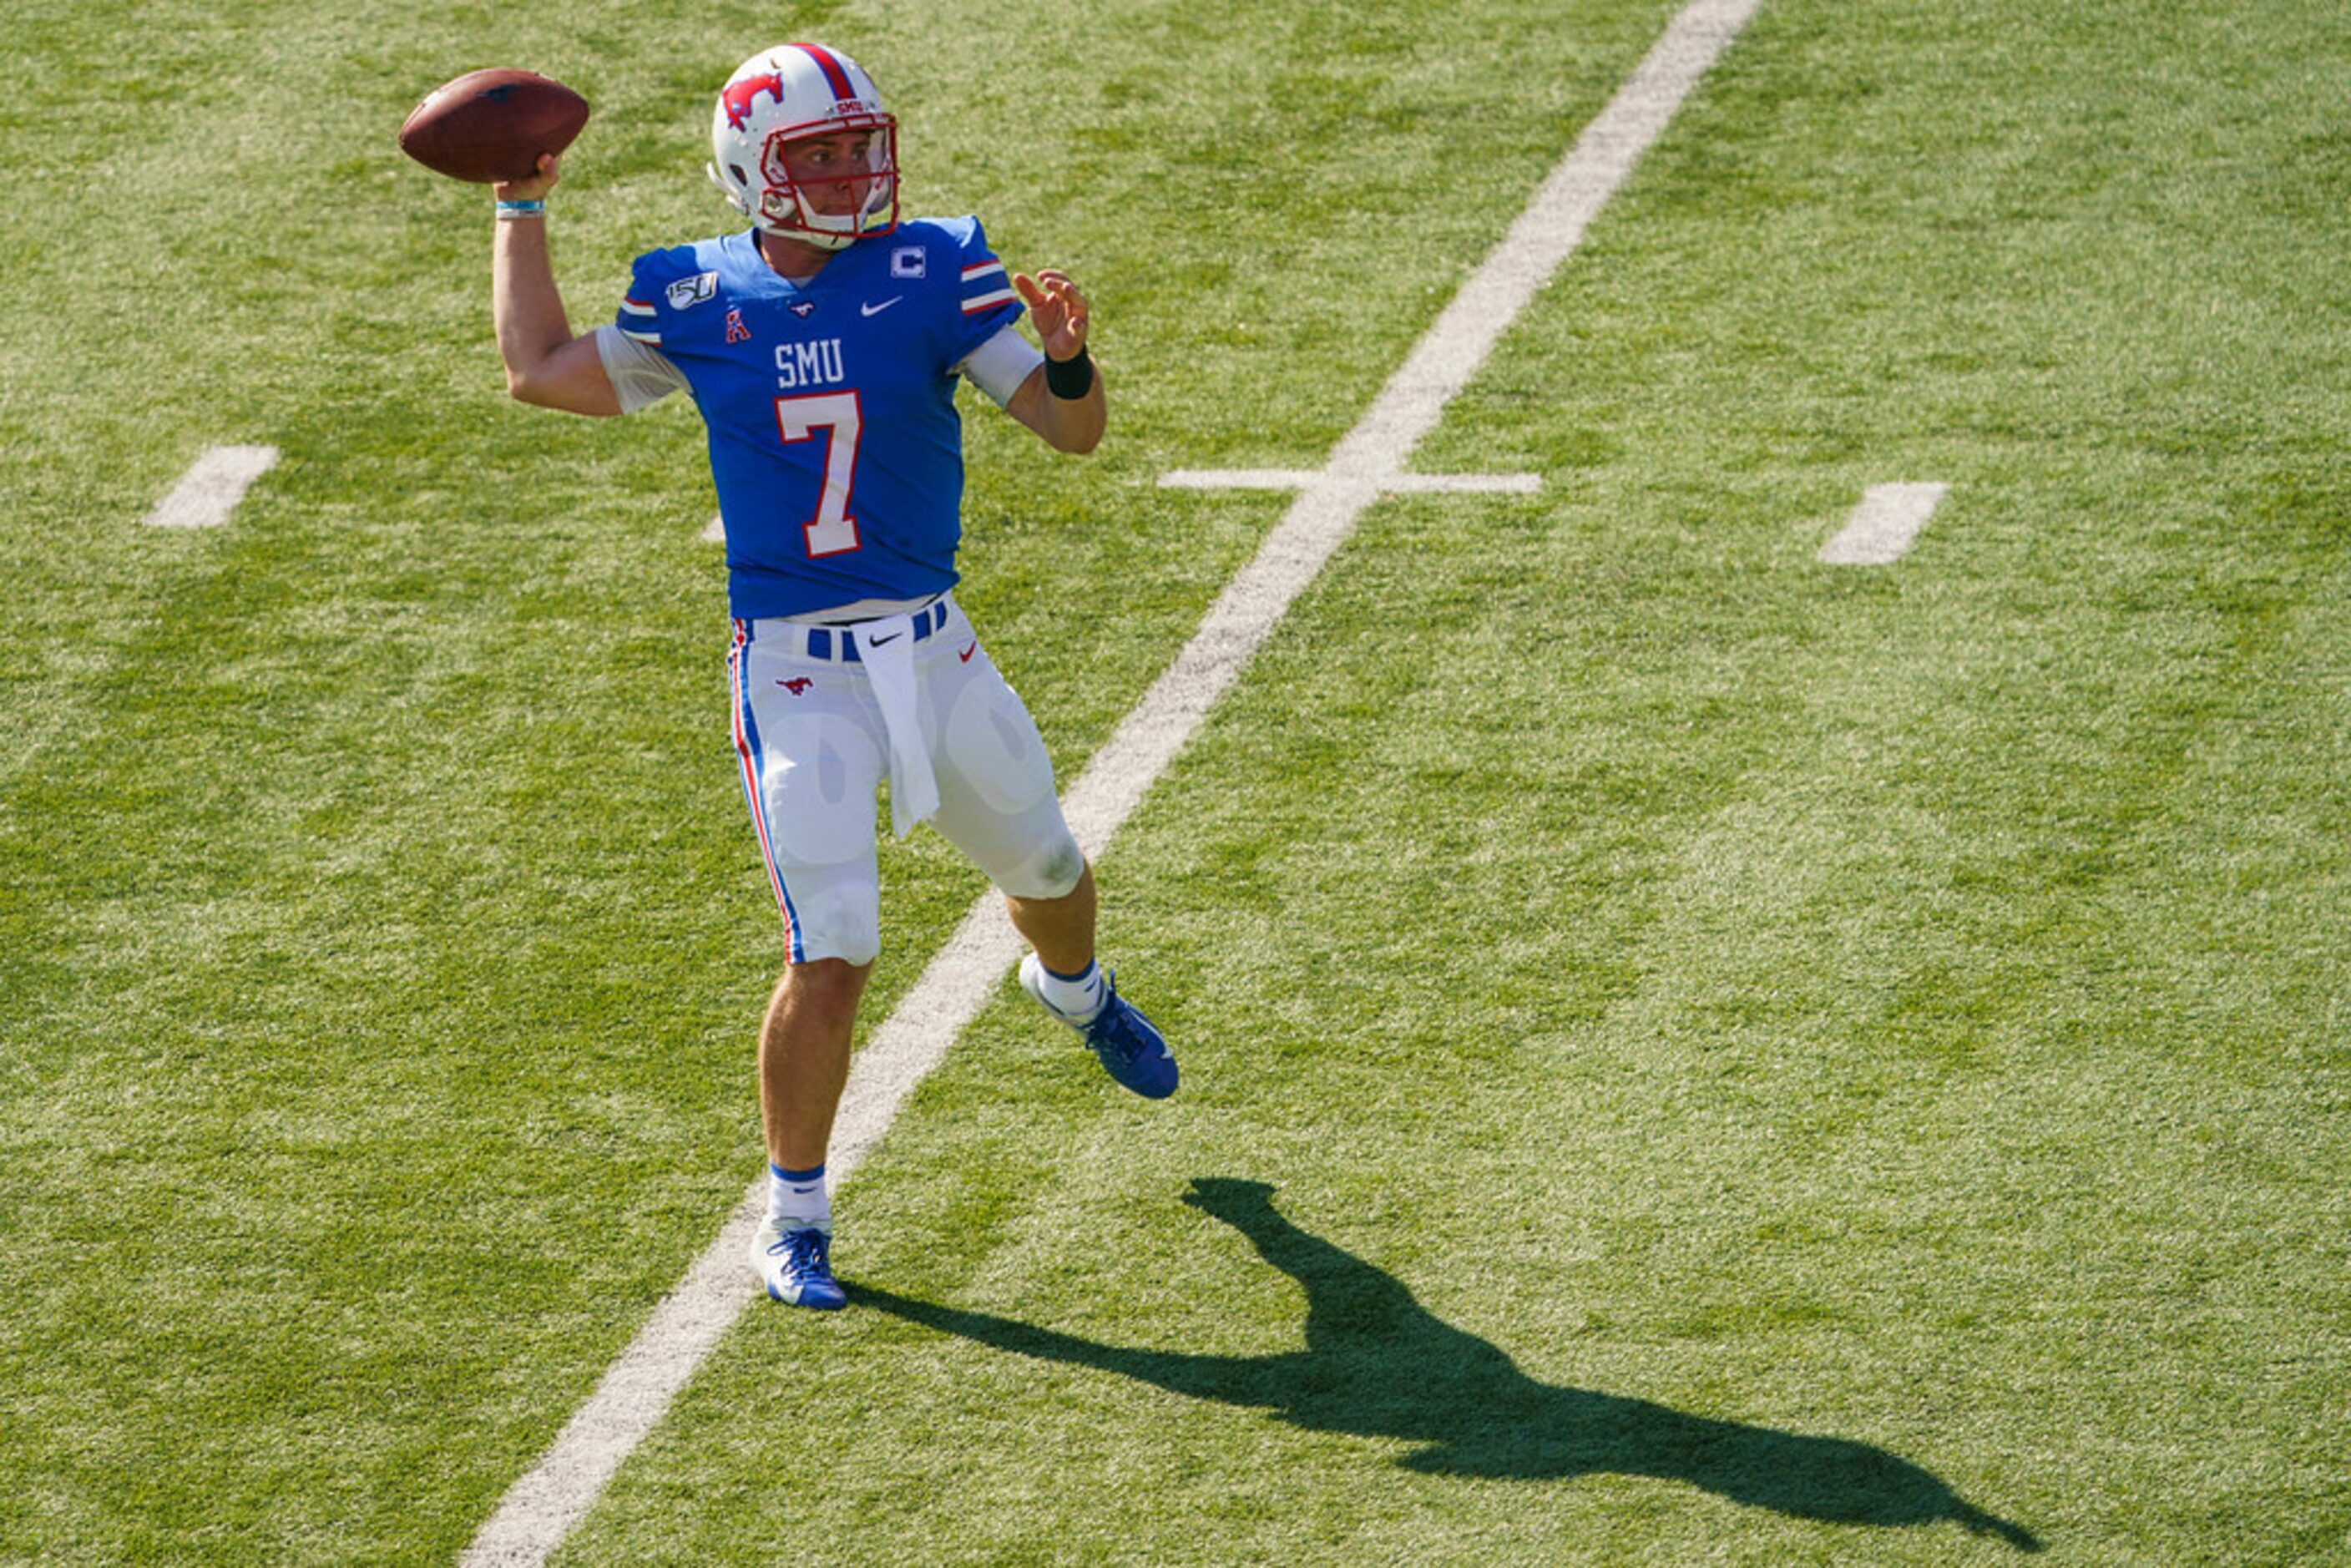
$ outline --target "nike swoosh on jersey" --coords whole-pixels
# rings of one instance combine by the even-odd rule
[[[873,638],[868,641],[867,645],[871,647],[877,647],[895,641],[904,633],[893,633],[888,636]]]
[[[902,300],[904,297],[901,295],[878,303],[866,302],[861,304],[861,316],[869,318],[888,308]]]

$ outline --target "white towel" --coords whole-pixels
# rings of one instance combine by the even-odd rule
[[[844,629],[844,634],[854,635],[889,738],[892,819],[894,834],[903,840],[920,822],[934,815],[940,805],[936,783],[920,728],[914,666],[914,621],[910,615],[895,615]]]

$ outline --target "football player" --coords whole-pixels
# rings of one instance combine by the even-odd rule
[[[852,1021],[880,944],[875,799],[886,778],[895,832],[928,820],[991,877],[1026,943],[1020,983],[1052,1015],[1076,1030],[1116,1082],[1147,1098],[1173,1092],[1178,1070],[1162,1037],[1097,964],[1093,875],[1064,821],[1049,758],[1029,712],[998,674],[954,595],[964,473],[954,389],[966,379],[1059,452],[1089,453],[1105,431],[1103,382],[1088,355],[1089,303],[1065,272],[1008,275],[975,218],[901,220],[896,123],[867,74],[845,55],[812,43],[763,50],[729,78],[715,109],[711,175],[749,227],[640,256],[613,324],[575,336],[553,279],[545,235],[545,199],[561,172],[550,155],[530,178],[495,187],[494,322],[511,394],[524,402],[590,416],[630,413],[684,389],[702,413],[723,522],[729,577],[731,725],[756,837],[781,913],[788,956],[758,1038],[760,1106],[770,1168],[768,1209],[751,1260],[776,1301],[820,1309],[845,1304],[831,1267],[826,1149],[848,1070]],[[1014,329],[1026,308],[1043,351]]]

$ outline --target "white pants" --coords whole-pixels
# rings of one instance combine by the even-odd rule
[[[824,631],[781,620],[737,621],[729,660],[736,742],[755,829],[786,925],[791,963],[832,957],[866,965],[880,952],[876,792],[891,772],[892,738],[866,659],[847,657],[857,630]],[[1005,893],[1026,900],[1061,897],[1078,886],[1085,862],[1061,810],[1050,757],[1026,707],[1000,676],[951,596],[916,620],[913,653],[914,719],[920,735],[901,741],[922,746],[936,785],[937,809],[929,820]]]

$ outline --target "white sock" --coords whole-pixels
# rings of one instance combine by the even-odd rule
[[[1057,1011],[1079,1022],[1088,1021],[1101,1009],[1106,994],[1106,984],[1098,962],[1090,960],[1084,970],[1077,976],[1062,976],[1047,967],[1040,959],[1040,991],[1045,1001]]]
[[[814,1228],[831,1234],[831,1215],[822,1164],[810,1171],[787,1171],[770,1162],[767,1215],[783,1231]]]

